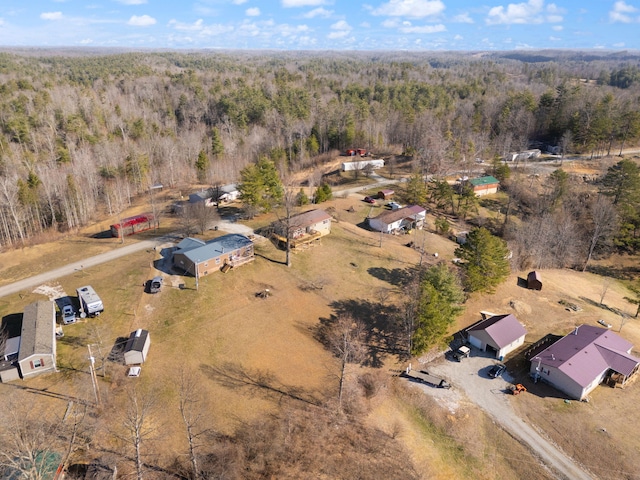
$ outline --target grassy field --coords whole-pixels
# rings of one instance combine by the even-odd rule
[[[323,205],[335,218],[331,235],[309,248],[294,252],[292,268],[283,265],[284,254],[267,241],[256,244],[256,261],[223,274],[218,273],[202,278],[196,291],[194,279],[165,274],[165,288],[157,295],[144,294],[143,283],[159,272],[153,267],[160,253],[147,250],[58,280],[49,286],[72,295],[78,286],[90,283],[102,297],[106,308],[102,316],[65,327],[65,336],[58,343],[60,373],[0,386],[2,394],[44,403],[55,415],[63,416],[69,400],[93,402],[93,394],[88,373],[88,343],[98,357],[99,382],[104,404],[101,418],[119,419],[129,386],[153,391],[162,408],[161,437],[154,440],[154,452],[169,459],[186,449],[177,404],[177,380],[184,371],[197,378],[204,394],[208,422],[218,432],[231,435],[239,427],[278,410],[283,401],[322,406],[337,395],[338,363],[313,336],[319,322],[343,310],[371,317],[370,329],[378,329],[376,309],[385,308],[400,297],[399,277],[421,260],[418,250],[404,246],[411,241],[426,248],[421,262],[428,264],[452,258],[455,244],[431,232],[418,232],[400,237],[381,235],[358,227],[372,208],[355,196]],[[530,454],[470,404],[454,415],[398,383],[391,375],[402,367],[393,352],[378,348],[370,363],[376,366],[357,370],[383,373],[385,389],[371,403],[367,423],[398,441],[424,478],[449,478],[471,471],[479,478],[549,478]],[[558,396],[531,395],[520,397],[517,406],[527,421],[541,425],[556,442],[589,466],[591,448],[577,448],[577,445],[602,445],[602,424],[608,432],[603,450],[612,458],[618,458],[623,472],[640,465],[631,453],[640,447],[631,437],[633,430],[623,418],[631,414],[640,394],[636,385],[624,390],[597,389],[590,404],[572,403],[567,407]],[[461,328],[477,320],[479,311],[513,312],[529,329],[528,342],[551,332],[564,333],[579,322],[592,323],[600,317],[617,326],[615,315],[582,299],[599,300],[604,279],[594,275],[560,270],[543,272],[544,290],[536,293],[517,286],[516,274],[492,296],[472,296],[456,327]],[[151,349],[140,379],[126,378],[124,366],[107,362],[105,376],[99,366],[118,338],[126,337],[138,327],[151,331]],[[35,266],[44,251],[59,263],[64,256],[77,254],[77,246],[67,240],[36,249],[26,264]],[[4,316],[21,312],[26,304],[44,297],[40,293],[20,294],[1,299],[0,314]],[[621,308],[630,308],[623,299],[626,291],[619,283],[610,282],[604,303]],[[101,424],[100,446],[116,449],[108,420]],[[640,345],[640,332],[634,319],[625,325],[622,336]],[[562,298],[584,306],[581,312],[569,313],[557,302]],[[85,239],[92,248],[101,249],[111,239]],[[268,223],[270,218],[260,216],[249,223],[254,229]],[[272,294],[266,299],[255,295],[267,288]],[[577,433],[569,439],[561,434],[569,429]],[[0,273],[16,267],[3,264]],[[526,473],[518,466],[527,465]]]

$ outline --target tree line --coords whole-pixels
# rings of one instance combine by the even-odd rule
[[[117,214],[128,206],[134,196],[147,193],[150,185],[187,186],[195,182],[212,185],[236,181],[243,169],[264,155],[273,160],[281,176],[320,164],[339,151],[357,146],[381,152],[401,151],[415,156],[421,172],[444,173],[463,167],[476,158],[491,158],[529,147],[531,140],[560,147],[563,153],[584,152],[597,156],[634,144],[640,135],[637,82],[604,81],[603,71],[613,80],[637,69],[637,58],[597,61],[597,66],[579,58],[530,62],[498,55],[478,57],[467,54],[362,54],[276,53],[265,55],[239,52],[201,53],[48,54],[0,53],[0,246],[20,244],[48,230],[71,231],[101,216]]]

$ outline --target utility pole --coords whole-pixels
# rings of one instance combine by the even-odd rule
[[[199,260],[197,260],[195,264],[195,271],[196,287],[197,292],[199,288]]]
[[[89,343],[87,346],[89,354],[90,366],[90,374],[96,403],[97,407],[101,405],[101,401],[95,368],[94,364],[95,360],[92,354],[91,350],[91,346]]]

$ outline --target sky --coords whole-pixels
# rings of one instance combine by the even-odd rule
[[[109,47],[159,49],[236,49],[303,50],[401,50],[410,51],[560,49],[640,50],[640,0],[530,0],[513,4],[502,0],[295,0],[0,0],[0,46],[75,47]]]

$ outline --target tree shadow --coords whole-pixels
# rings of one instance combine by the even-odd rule
[[[579,296],[578,298],[591,305],[611,312],[625,318],[630,316],[629,314],[618,308],[609,306],[606,304],[595,301],[583,296]]]
[[[640,267],[632,266],[628,266],[624,267],[612,265],[607,266],[601,265],[590,265],[587,269],[587,271],[601,276],[614,278],[621,280],[634,280],[640,273]]]
[[[250,369],[238,364],[227,362],[221,365],[215,366],[201,364],[200,369],[208,378],[218,383],[227,388],[236,389],[247,389],[252,392],[258,392],[269,398],[275,397],[280,398],[284,397],[292,399],[316,406],[323,405],[318,392],[314,392],[308,391],[301,387],[283,384],[273,373],[266,370],[256,369]]]
[[[372,267],[368,269],[368,273],[372,276],[397,287],[402,287],[410,284],[416,273],[416,268],[410,267],[402,269],[400,268],[389,269],[381,267]]]
[[[384,365],[385,358],[390,355],[401,355],[406,352],[402,344],[402,327],[398,321],[399,315],[398,307],[381,303],[358,299],[332,302],[331,306],[335,313],[329,318],[320,318],[320,322],[314,334],[315,339],[327,346],[327,331],[332,328],[338,317],[345,315],[363,323],[365,327],[365,339],[366,354],[362,364],[369,367],[380,368]]]

